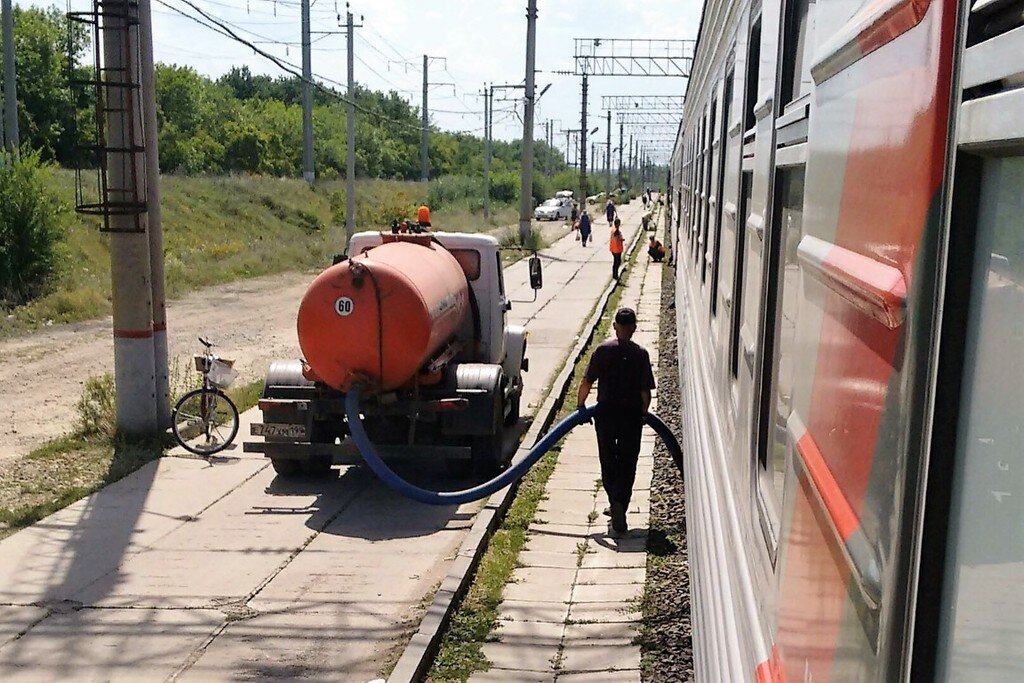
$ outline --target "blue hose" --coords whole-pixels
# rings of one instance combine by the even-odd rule
[[[470,488],[458,491],[440,492],[424,489],[409,483],[394,473],[380,457],[365,431],[360,415],[360,390],[354,387],[345,397],[346,415],[351,435],[364,460],[379,478],[392,489],[408,497],[423,503],[441,506],[462,504],[484,498],[520,479],[546,453],[574,428],[591,420],[601,406],[595,405],[578,409],[553,427],[529,452],[522,460],[514,464],[492,479]],[[665,442],[682,474],[682,459],[679,444],[666,424],[655,415],[649,413],[645,420]]]

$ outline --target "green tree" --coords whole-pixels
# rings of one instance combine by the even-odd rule
[[[69,54],[76,64],[84,54],[88,43],[88,34],[81,24],[69,23],[62,12],[55,7],[45,9],[14,7],[14,13],[19,129],[21,143],[39,151],[42,159],[69,163],[75,158],[76,133],[88,136],[91,129],[86,111],[91,107],[92,93],[87,89],[80,89],[73,96],[68,77]],[[77,67],[73,72],[76,79],[86,78],[89,71]]]

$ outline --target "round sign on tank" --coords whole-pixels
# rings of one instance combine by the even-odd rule
[[[335,302],[334,308],[337,314],[342,317],[352,314],[354,310],[354,304],[351,298],[347,297],[339,297]]]

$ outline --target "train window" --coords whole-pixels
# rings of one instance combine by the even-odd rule
[[[710,107],[708,124],[706,137],[707,141],[705,191],[706,198],[702,223],[702,247],[700,251],[701,263],[701,280],[703,284],[706,280],[708,257],[711,248],[710,237],[710,223],[712,211],[712,202],[717,203],[715,195],[718,191],[713,182],[716,175],[714,169],[716,130],[717,101],[713,100]]]
[[[726,152],[728,137],[728,124],[731,104],[734,75],[730,68],[724,83],[724,91],[721,121],[719,160],[717,183],[716,230],[713,253],[712,266],[711,301],[711,316],[717,316],[718,281],[719,277],[723,214],[723,189],[724,185]]]
[[[761,396],[759,407],[757,452],[760,469],[762,509],[774,533],[778,531],[785,475],[788,434],[787,425],[791,408],[794,375],[796,322],[800,293],[797,247],[801,239],[804,189],[804,166],[777,169],[776,185],[778,189],[773,207],[767,268],[768,274],[764,309]]]
[[[752,24],[748,43],[746,67],[746,75],[744,93],[744,110],[743,127],[744,131],[749,131],[754,128],[756,121],[754,111],[756,106],[759,74],[761,38],[761,18],[759,15]]]
[[[801,95],[805,82],[810,85],[809,70],[807,63],[809,25],[813,20],[814,0],[790,0],[786,5],[784,25],[783,48],[781,71],[780,113],[787,104]]]
[[[734,379],[738,377],[740,338],[740,328],[743,310],[743,284],[745,275],[746,223],[751,204],[753,181],[753,173],[745,170],[741,175],[740,202],[737,213],[742,222],[738,222],[736,233],[735,266],[733,288],[733,311],[730,337],[731,341],[730,358],[730,366],[731,374]]]
[[[1024,156],[985,158],[981,163],[972,267],[970,254],[960,256],[972,270],[965,329],[959,407],[953,456],[952,485],[944,591],[937,680],[1021,680],[1024,672],[1024,551],[1021,521],[1024,517],[1024,426],[1024,314],[1024,233],[1020,217],[1024,214]],[[953,226],[953,230],[971,228],[965,221]],[[950,251],[951,270],[959,254]]]

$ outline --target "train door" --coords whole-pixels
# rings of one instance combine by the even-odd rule
[[[1024,174],[1024,91],[1018,87],[1024,70],[1024,1],[1008,2],[974,2],[969,10],[961,73],[962,99],[957,126],[957,150],[947,253],[946,288],[921,549],[912,662],[903,662],[915,680],[1004,682],[1024,679],[1024,478]]]

